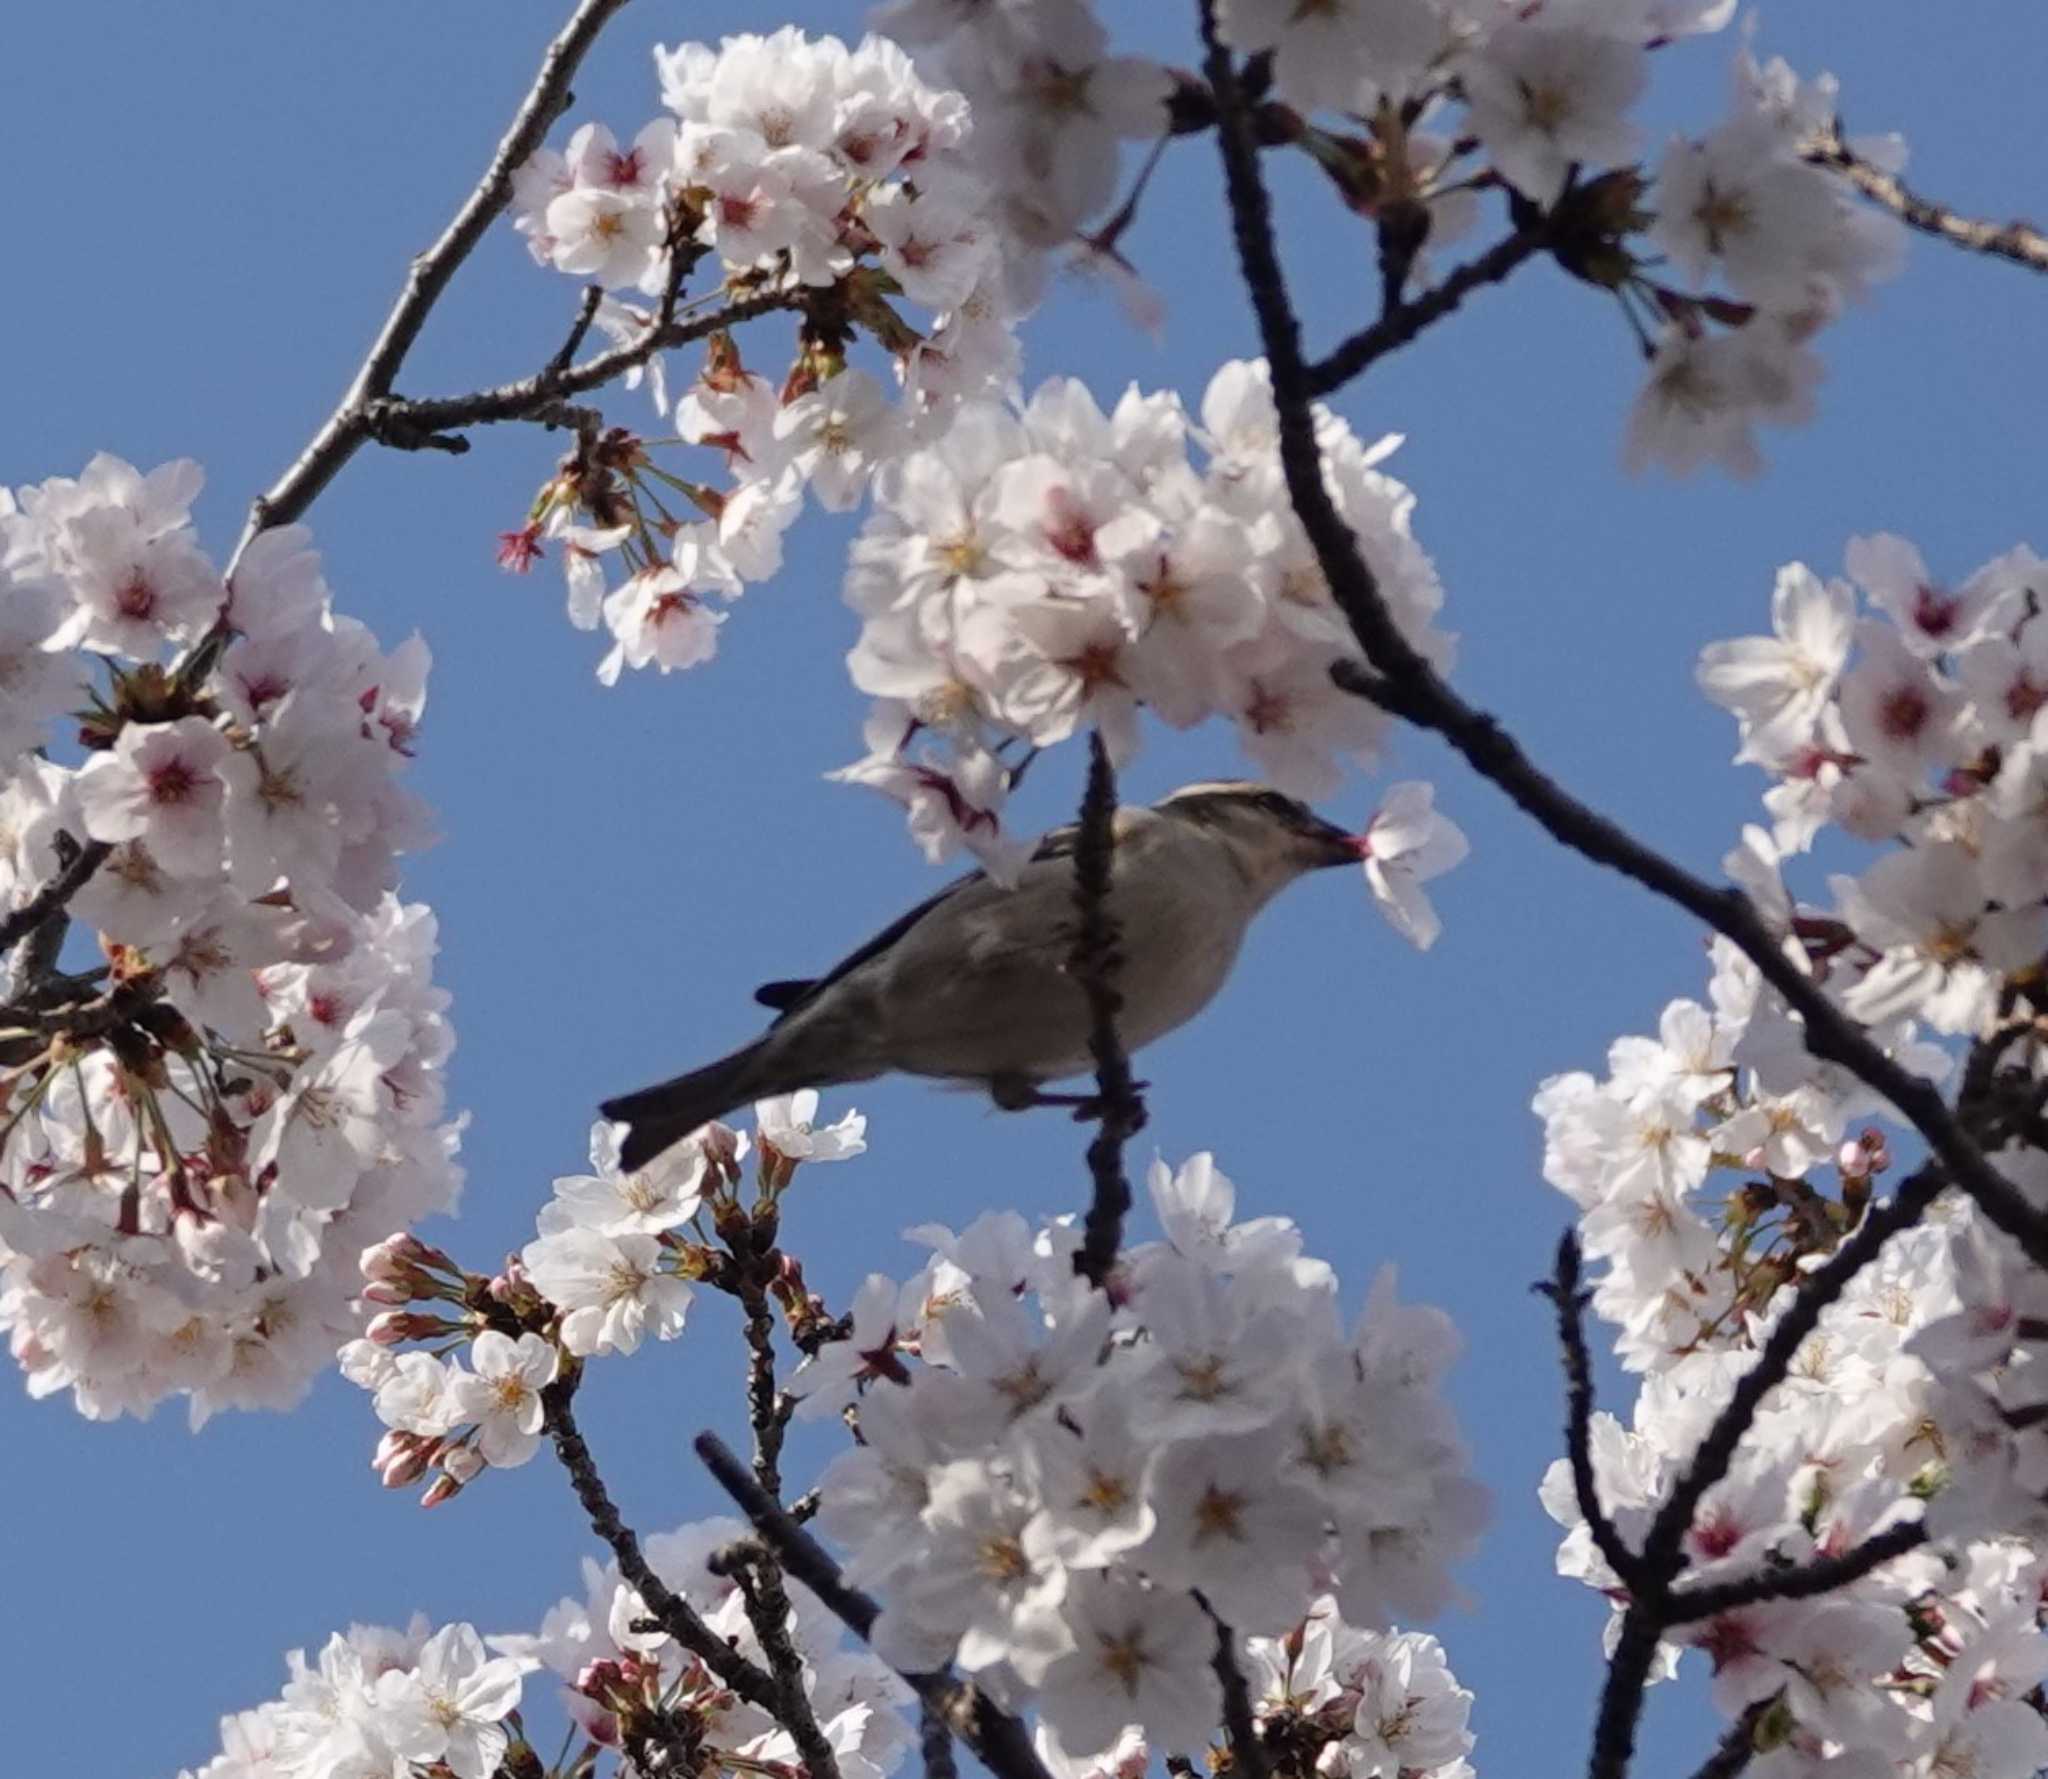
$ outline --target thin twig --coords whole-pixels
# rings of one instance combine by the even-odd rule
[[[1714,1751],[1695,1771],[1691,1779],[1735,1779],[1747,1766],[1755,1754],[1755,1730],[1768,1702],[1761,1702],[1748,1708],[1731,1725]]]
[[[408,353],[449,281],[511,200],[515,173],[530,159],[570,101],[569,83],[600,32],[628,0],[581,0],[568,22],[548,45],[533,82],[484,173],[437,241],[413,262],[401,292],[341,402],[285,474],[256,501],[226,572],[229,580],[252,539],[266,528],[295,521],[371,434],[369,419],[374,403],[388,396]]]
[[[652,323],[639,337],[596,354],[556,375],[545,371],[511,383],[458,395],[385,398],[377,411],[421,435],[442,435],[456,428],[539,418],[548,404],[594,389],[647,362],[656,352],[687,345],[762,314],[798,307],[802,292],[758,292],[738,298],[688,322]]]
[[[714,1434],[699,1434],[693,1446],[711,1474],[741,1508],[783,1568],[864,1641],[870,1641],[880,1612],[873,1599],[845,1584],[832,1557],[755,1482],[749,1470]],[[901,1676],[918,1696],[998,1779],[1050,1779],[1019,1719],[998,1710],[980,1691],[946,1671]]]
[[[736,1651],[727,1641],[711,1632],[687,1601],[670,1589],[647,1563],[634,1531],[623,1522],[608,1493],[574,1418],[572,1403],[578,1379],[573,1371],[550,1384],[543,1393],[546,1429],[594,1531],[613,1552],[622,1575],[666,1632],[744,1699],[773,1714],[778,1706],[777,1690],[773,1677]]]
[[[920,1701],[920,1745],[926,1779],[957,1779],[957,1769],[953,1754],[951,1731],[942,1715],[927,1701]]]
[[[1567,1386],[1567,1416],[1566,1439],[1578,1508],[1603,1559],[1625,1587],[1634,1586],[1640,1567],[1640,1556],[1627,1546],[1600,1501],[1591,1448],[1591,1430],[1595,1399],[1583,1319],[1590,1294],[1582,1287],[1581,1252],[1576,1234],[1569,1231],[1559,1241],[1554,1278],[1534,1287],[1554,1304]]]
[[[1818,1059],[1840,1065],[1890,1103],[1925,1139],[1952,1179],[2037,1265],[2048,1269],[2048,1222],[1988,1159],[1932,1085],[1883,1052],[1783,950],[1781,941],[1739,889],[1709,885],[1574,797],[1536,766],[1500,722],[1460,698],[1402,632],[1326,487],[1299,327],[1279,264],[1270,208],[1228,52],[1212,41],[1208,71],[1219,102],[1219,134],[1238,252],[1268,359],[1278,419],[1280,456],[1290,499],[1336,601],[1371,666],[1340,658],[1331,671],[1338,684],[1445,738],[1472,766],[1562,844],[1682,907],[1734,942],[1803,1021],[1805,1046]]]
[[[1467,297],[1485,286],[1504,281],[1514,270],[1545,247],[1549,235],[1540,219],[1516,230],[1477,257],[1456,267],[1439,282],[1407,301],[1390,305],[1374,323],[1348,337],[1325,357],[1304,368],[1305,387],[1312,396],[1326,396],[1457,309]]]
[[[1999,224],[1964,217],[1950,208],[1918,195],[1893,174],[1878,168],[1849,149],[1836,119],[1827,131],[1807,142],[1800,151],[1807,162],[1839,173],[1866,198],[1916,230],[1976,252],[2001,258],[2038,272],[2048,272],[2048,232],[2022,218]]]
[[[1109,906],[1115,842],[1116,781],[1099,729],[1090,734],[1090,766],[1074,853],[1075,897],[1079,923],[1070,966],[1087,998],[1090,1016],[1089,1049],[1095,1065],[1097,1133],[1087,1150],[1094,1191],[1074,1269],[1099,1287],[1106,1284],[1114,1268],[1132,1198],[1123,1163],[1124,1144],[1144,1126],[1146,1112],[1116,1027],[1123,1000],[1116,983],[1122,962],[1117,921]]]
[[[558,379],[569,370],[587,335],[605,294],[602,285],[592,284],[586,288],[583,299],[571,328],[563,343],[541,372],[542,377]]]
[[[1218,1640],[1212,1665],[1222,1689],[1225,1727],[1231,1755],[1233,1779],[1270,1779],[1270,1769],[1253,1714],[1247,1683],[1237,1658],[1235,1634],[1198,1590],[1194,1596],[1213,1622]]]
[[[1695,1622],[1766,1601],[1814,1598],[1847,1586],[1928,1542],[1926,1527],[1916,1520],[1896,1524],[1842,1553],[1769,1569],[1732,1581],[1672,1590],[1664,1612],[1667,1626]]]

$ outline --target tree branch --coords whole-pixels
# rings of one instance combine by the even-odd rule
[[[429,397],[384,397],[374,405],[376,411],[424,435],[444,434],[454,428],[542,418],[548,405],[590,391],[647,362],[657,352],[689,344],[759,315],[799,306],[802,292],[759,292],[736,299],[707,314],[685,322],[661,322],[658,318],[639,339],[622,343],[557,373],[550,368],[511,383],[456,395]]]
[[[1123,1162],[1124,1145],[1144,1126],[1146,1110],[1116,1028],[1123,1001],[1115,982],[1122,963],[1116,919],[1108,906],[1115,844],[1116,781],[1099,729],[1090,734],[1090,764],[1074,858],[1075,894],[1079,928],[1069,964],[1087,997],[1090,1015],[1089,1049],[1096,1068],[1098,1132],[1087,1150],[1094,1191],[1074,1269],[1100,1288],[1106,1284],[1114,1267],[1132,1197]]]
[[[1754,1737],[1757,1725],[1766,1707],[1764,1702],[1748,1707],[1731,1725],[1714,1751],[1693,1774],[1692,1779],[1735,1779],[1747,1766],[1756,1753]]]
[[[572,1370],[543,1391],[547,1431],[594,1531],[614,1553],[621,1573],[665,1631],[745,1700],[774,1715],[778,1708],[778,1690],[773,1678],[709,1629],[687,1601],[670,1589],[647,1563],[635,1533],[622,1520],[607,1491],[573,1415],[572,1403],[579,1377]]]
[[[95,841],[76,849],[56,874],[28,901],[0,920],[0,954],[5,954],[21,941],[32,941],[44,924],[61,915],[71,898],[112,852],[110,843]],[[23,958],[18,969],[9,971],[7,993],[10,1000],[32,989],[44,970],[33,956]],[[41,966],[54,963],[54,952]]]
[[[369,417],[375,403],[388,396],[406,357],[447,284],[511,199],[514,174],[535,152],[570,101],[569,83],[597,36],[628,0],[581,0],[568,22],[547,47],[533,82],[482,177],[433,246],[413,261],[401,292],[341,402],[285,474],[255,503],[226,571],[229,579],[253,538],[267,528],[296,521],[371,434]]]
[[[1928,1542],[1926,1527],[1919,1521],[1901,1521],[1840,1554],[1770,1569],[1733,1581],[1673,1590],[1668,1599],[1666,1621],[1669,1626],[1694,1622],[1767,1601],[1814,1598],[1848,1585]]]
[[[880,1610],[870,1597],[846,1585],[830,1555],[755,1482],[748,1468],[714,1435],[706,1431],[694,1440],[694,1449],[713,1476],[741,1508],[782,1567],[864,1641],[870,1641]],[[1020,1720],[997,1709],[977,1688],[943,1672],[901,1676],[917,1695],[998,1779],[1051,1779]]]
[[[1195,1597],[1216,1628],[1217,1646],[1212,1665],[1222,1688],[1225,1726],[1231,1755],[1233,1779],[1270,1779],[1270,1769],[1253,1714],[1247,1684],[1237,1657],[1235,1634],[1198,1590]]]
[[[1804,160],[1839,173],[1865,198],[1899,218],[1907,226],[1972,251],[2004,259],[2034,271],[2048,273],[2048,232],[2021,218],[2000,224],[1967,218],[1912,191],[1894,175],[1878,168],[1849,149],[1836,119],[1828,130],[1806,143],[1801,150]]]
[[[1590,1295],[1582,1286],[1581,1251],[1576,1234],[1569,1231],[1559,1241],[1554,1278],[1534,1287],[1554,1304],[1567,1384],[1567,1446],[1578,1508],[1604,1561],[1626,1587],[1635,1587],[1642,1566],[1638,1554],[1627,1546],[1601,1503],[1591,1450],[1591,1427],[1595,1398],[1582,1317]]]
[[[1472,766],[1562,844],[1680,906],[1735,943],[1803,1021],[1806,1047],[1819,1059],[1840,1065],[1888,1101],[1923,1136],[1952,1179],[2037,1265],[2048,1269],[2048,1223],[1987,1159],[1933,1086],[1885,1054],[1790,957],[1745,896],[1697,878],[1579,800],[1539,769],[1496,719],[1464,702],[1400,630],[1353,535],[1325,488],[1300,330],[1278,260],[1270,209],[1231,59],[1205,16],[1210,79],[1219,103],[1219,135],[1238,253],[1269,363],[1278,418],[1280,455],[1291,502],[1371,670],[1341,658],[1331,671],[1338,684],[1445,738]]]
[[[792,1609],[779,1562],[766,1547],[749,1542],[738,1548],[715,1554],[707,1566],[730,1577],[741,1592],[746,1613],[767,1658],[776,1688],[775,1720],[791,1734],[809,1779],[840,1779],[837,1760],[818,1723],[804,1679],[804,1664],[788,1630]]]
[[[1457,309],[1468,295],[1488,285],[1499,283],[1548,244],[1548,229],[1540,219],[1515,230],[1479,256],[1456,267],[1438,283],[1408,301],[1390,305],[1378,320],[1349,337],[1324,358],[1304,368],[1304,385],[1312,397],[1329,394]]]
[[[1685,1619],[1675,1616],[1671,1585],[1686,1562],[1683,1542],[1705,1493],[1724,1477],[1766,1394],[1784,1379],[1797,1352],[1816,1327],[1820,1317],[1890,1237],[1915,1224],[1946,1184],[1942,1171],[1930,1163],[1908,1178],[1891,1201],[1870,1207],[1859,1229],[1801,1284],[1793,1301],[1772,1329],[1755,1363],[1742,1377],[1657,1514],[1643,1543],[1638,1586],[1624,1615],[1620,1637],[1610,1660],[1598,1713],[1589,1779],[1623,1779],[1633,1751],[1635,1730],[1662,1632]]]

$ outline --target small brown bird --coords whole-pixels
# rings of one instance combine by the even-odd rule
[[[622,1166],[636,1169],[697,1128],[752,1100],[897,1072],[981,1084],[1004,1109],[1075,1101],[1045,1094],[1042,1085],[1088,1068],[1089,1005],[1069,966],[1076,928],[1073,856],[1078,830],[1069,826],[1045,835],[1014,887],[1003,888],[978,870],[943,888],[818,978],[769,982],[755,996],[779,1015],[759,1040],[695,1071],[603,1103],[603,1116],[631,1126],[621,1148]],[[1226,782],[1183,786],[1152,807],[1121,807],[1114,816],[1110,909],[1119,929],[1119,1038],[1132,1053],[1195,1016],[1223,986],[1252,918],[1281,889],[1309,871],[1360,860],[1361,841],[1288,796],[1256,783]]]

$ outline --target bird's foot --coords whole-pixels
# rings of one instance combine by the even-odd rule
[[[1102,1119],[1107,1108],[1104,1097],[1098,1093],[1074,1092],[1048,1092],[1028,1078],[1013,1076],[997,1076],[989,1082],[988,1090],[995,1105],[1006,1112],[1046,1107],[1069,1108],[1076,1123]],[[1133,1092],[1142,1093],[1149,1084],[1141,1081],[1132,1083]]]

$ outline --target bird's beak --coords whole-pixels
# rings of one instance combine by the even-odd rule
[[[1302,842],[1307,858],[1307,868],[1318,869],[1357,864],[1364,856],[1364,838],[1316,817],[1314,825],[1303,833]]]

